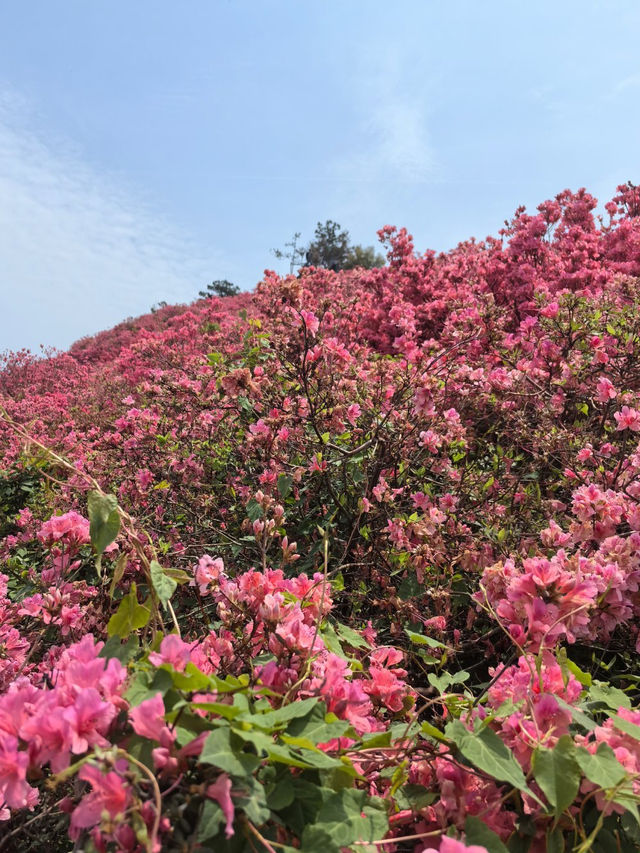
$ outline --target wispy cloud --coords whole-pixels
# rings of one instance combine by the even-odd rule
[[[612,90],[612,95],[616,96],[626,92],[630,89],[640,87],[640,73],[635,73],[637,74],[630,75],[614,83]]]
[[[428,128],[428,113],[425,90],[416,91],[415,76],[408,67],[410,58],[390,49],[385,56],[367,57],[366,67],[356,74],[350,85],[350,92],[354,113],[359,118],[357,135],[350,138],[350,150],[342,152],[333,165],[343,176],[354,180],[371,182],[386,181],[416,183],[434,178],[437,163]]]
[[[0,92],[0,291],[3,300],[0,315],[0,349],[36,348],[40,343],[64,347],[83,335],[109,327],[128,316],[148,311],[151,305],[161,300],[174,302],[191,301],[213,270],[227,267],[220,253],[202,253],[181,233],[126,186],[88,166],[71,142],[50,142],[44,138],[36,120],[15,91]]]

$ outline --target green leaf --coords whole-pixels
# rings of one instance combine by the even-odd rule
[[[218,803],[211,800],[206,800],[203,807],[199,823],[198,824],[197,839],[200,843],[216,836],[222,826],[226,824],[225,818],[221,808]]]
[[[269,747],[268,756],[270,762],[287,766],[288,767],[294,767],[302,769],[312,769],[315,765],[304,759],[292,749],[286,746],[282,746],[277,744],[273,744]]]
[[[637,824],[640,825],[640,813],[638,809],[638,799],[630,787],[621,791],[613,798],[613,802],[623,807],[633,816]]]
[[[287,727],[286,736],[294,738],[303,738],[311,742],[314,746],[320,743],[326,743],[335,738],[341,737],[348,733],[353,734],[348,721],[336,718],[333,714],[327,714],[324,703],[318,703],[303,717],[292,719]]]
[[[210,764],[237,777],[246,777],[254,771],[260,762],[259,757],[241,752],[237,745],[232,744],[231,731],[226,727],[221,727],[211,732],[205,741],[200,760],[203,764]]]
[[[180,690],[187,692],[192,692],[203,691],[211,687],[211,678],[200,670],[191,661],[186,664],[184,671],[180,672],[170,669],[170,673],[173,681],[173,686]]]
[[[428,676],[429,683],[437,689],[440,694],[444,694],[447,690],[447,688],[455,684],[463,683],[468,680],[470,676],[468,672],[464,671],[452,674],[444,671],[439,677],[431,672]]]
[[[624,732],[637,740],[640,740],[640,726],[624,719],[617,714],[612,714],[611,718],[616,728]]]
[[[184,570],[172,568],[163,568],[164,575],[180,584],[189,583],[193,577]]]
[[[395,794],[395,800],[400,809],[411,809],[416,812],[420,811],[433,803],[437,798],[437,794],[427,789],[421,785],[408,783],[402,786]]]
[[[441,731],[431,724],[427,722],[422,722],[421,729],[422,733],[435,740],[442,742],[446,742],[446,739],[444,735]]]
[[[325,622],[320,631],[321,636],[327,649],[332,653],[345,660],[349,659],[345,652],[335,629],[331,622]]]
[[[152,585],[160,601],[166,610],[167,604],[178,585],[176,580],[168,576],[160,564],[156,560],[152,560],[150,566],[150,575]]]
[[[252,745],[259,756],[267,754],[274,744],[274,739],[271,735],[263,731],[247,728],[243,728],[244,720],[239,720],[239,728],[233,729],[233,737],[239,738],[243,741]]]
[[[277,482],[277,488],[280,496],[283,500],[287,498],[291,491],[293,480],[291,476],[282,473],[278,475]]]
[[[588,697],[590,701],[599,702],[604,704],[612,710],[617,711],[620,707],[631,708],[631,703],[628,696],[621,690],[603,682],[596,681],[590,686]]]
[[[327,770],[322,773],[323,783],[334,791],[338,791],[344,788],[352,788],[354,785],[354,779],[359,775],[352,764],[343,764],[340,766],[336,767],[331,770]],[[360,775],[360,781],[364,782],[365,778]]]
[[[372,799],[363,791],[352,789],[343,789],[324,798],[314,823],[305,827],[301,839],[301,849],[306,853],[339,853],[344,848],[353,848],[355,842],[370,842],[384,837],[388,829],[388,821],[384,803]]]
[[[151,770],[154,768],[153,753],[154,745],[152,741],[148,738],[136,735],[128,739],[127,748],[127,752]]]
[[[365,639],[360,633],[348,626],[339,622],[335,622],[335,630],[342,641],[352,648],[359,650],[366,650],[371,648],[370,644]]]
[[[496,479],[492,476],[490,476],[483,486],[482,489],[483,492],[488,491],[494,483]]]
[[[465,823],[465,843],[468,845],[475,845],[484,846],[491,853],[509,853],[507,848],[496,833],[491,830],[481,819],[473,816],[467,816]]]
[[[531,846],[532,838],[529,836],[520,835],[516,832],[509,838],[507,846],[509,853],[529,853]]]
[[[445,733],[455,744],[466,759],[479,769],[487,773],[497,780],[505,782],[537,799],[527,785],[522,769],[513,755],[496,733],[489,728],[482,729],[478,732],[470,732],[460,721],[456,720],[451,722],[446,726]]]
[[[306,826],[314,823],[319,809],[324,799],[334,793],[333,789],[324,788],[303,778],[296,778],[294,783],[295,787],[295,797],[290,806],[284,807],[281,817],[296,835],[300,836]]]
[[[152,673],[142,671],[138,671],[134,679],[129,686],[125,694],[126,699],[133,708],[147,699],[151,698],[159,692],[164,696],[172,687],[172,680],[170,674],[164,670],[157,670]]]
[[[251,522],[261,519],[263,515],[263,511],[261,506],[255,499],[251,498],[247,504],[246,509],[247,516]]]
[[[263,785],[256,779],[251,777],[243,780],[244,794],[238,797],[236,806],[244,812],[249,820],[253,822],[255,826],[263,826],[270,817],[270,810],[267,804],[266,793]]]
[[[267,796],[267,805],[272,811],[277,811],[290,805],[295,798],[295,788],[291,777],[288,772],[281,777]]]
[[[361,736],[361,740],[362,744],[365,749],[371,749],[390,746],[392,738],[390,729],[383,730],[385,731],[367,733]]]
[[[304,717],[319,701],[317,697],[310,697],[310,698],[290,703],[278,709],[268,711],[261,714],[257,713],[246,715],[242,720],[263,729],[271,730],[298,717]]]
[[[559,828],[552,831],[550,830],[547,835],[546,846],[546,853],[564,853],[565,849],[565,845],[564,832]]]
[[[211,714],[220,716],[226,719],[231,720],[240,715],[243,712],[240,708],[220,702],[190,702],[189,705],[191,708],[204,710]]]
[[[623,830],[629,839],[635,842],[640,849],[640,828],[639,824],[629,812],[625,812],[621,817],[620,822]]]
[[[344,581],[344,575],[340,570],[337,574],[332,575],[331,584],[333,592],[340,592],[344,590],[345,586]]]
[[[94,490],[88,493],[88,512],[90,523],[90,539],[99,558],[104,551],[116,538],[120,529],[120,518],[117,501],[115,495],[106,495]]]
[[[331,769],[343,766],[340,759],[326,754],[307,739],[291,737],[283,734],[280,739],[290,747],[289,754],[290,758],[297,759],[303,766],[312,767],[320,769]],[[269,750],[269,754],[272,755],[273,750]]]
[[[176,736],[176,743],[181,747],[185,747],[192,743],[199,736],[204,732],[211,731],[211,727],[206,721],[201,718],[186,712],[181,716],[177,716],[179,711],[174,714],[174,721],[173,731]]]
[[[139,642],[137,636],[133,636],[129,637],[126,643],[122,643],[121,639],[117,634],[109,638],[101,650],[98,656],[105,659],[115,658],[125,665],[135,656],[139,649]]]
[[[237,678],[229,674],[224,680],[212,673],[209,676],[211,687],[218,693],[229,693],[234,692],[240,688],[246,687],[248,680],[246,681],[242,680],[243,677]],[[237,693],[235,699],[238,700],[243,698],[241,694]]]
[[[556,700],[560,706],[570,713],[576,723],[582,726],[589,731],[591,731],[596,728],[596,722],[590,717],[575,706],[567,702],[557,695]]]
[[[611,747],[605,743],[600,743],[595,754],[588,752],[585,748],[581,747],[576,750],[575,757],[577,762],[585,776],[600,788],[606,789],[615,787],[626,777],[626,770],[618,761]]]
[[[405,632],[412,643],[419,645],[425,645],[431,648],[437,648],[446,649],[446,646],[442,643],[428,636],[405,629]]]
[[[254,408],[249,400],[246,396],[238,396],[237,402],[240,408],[244,411],[250,414],[253,414]]]
[[[115,564],[112,580],[110,587],[109,594],[110,600],[113,600],[113,596],[121,581],[126,567],[127,559],[127,554],[122,552]]]
[[[574,801],[577,795],[582,775],[575,756],[576,750],[570,735],[562,735],[552,749],[540,747],[535,751],[533,765],[534,777],[554,810],[556,818],[566,810]]]
[[[107,632],[109,637],[116,635],[123,639],[127,637],[134,631],[146,626],[150,618],[151,612],[150,608],[145,605],[139,604],[137,598],[137,591],[136,584],[132,583],[128,594],[121,601],[118,610],[110,619],[107,626]]]
[[[557,655],[558,662],[563,670],[563,674],[571,673],[581,685],[587,688],[591,686],[593,682],[592,677],[589,673],[582,670],[572,661],[567,656],[565,648],[560,648]]]

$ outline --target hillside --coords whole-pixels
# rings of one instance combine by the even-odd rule
[[[284,279],[269,271],[253,293],[167,308],[127,322],[42,360],[24,352],[5,355],[0,374],[0,791],[0,850],[36,851],[45,831],[54,851],[79,850],[156,851],[484,851],[640,850],[640,721],[637,656],[640,641],[640,189],[628,183],[597,217],[596,200],[585,191],[561,193],[529,214],[522,208],[495,238],[467,241],[449,252],[417,254],[405,229],[382,228],[388,263],[380,269],[334,272],[310,268]]]

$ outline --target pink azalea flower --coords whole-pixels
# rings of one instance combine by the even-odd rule
[[[596,397],[599,403],[605,403],[617,396],[617,391],[610,380],[605,377],[601,377],[598,381],[596,386],[597,392]]]
[[[559,305],[556,301],[549,303],[541,309],[540,314],[547,318],[554,318],[558,315],[559,311]]]
[[[438,449],[442,443],[442,437],[433,431],[434,430],[429,429],[428,430],[420,432],[419,436],[421,444],[427,448],[432,454],[436,454]]]
[[[614,417],[617,423],[617,431],[621,431],[627,429],[636,432],[640,431],[640,413],[634,409],[624,405],[619,412],[614,413]]]
[[[207,593],[211,584],[219,579],[221,575],[224,575],[224,564],[221,558],[214,559],[207,555],[203,555],[199,560],[194,572],[194,579],[190,585],[198,585],[200,594],[203,595]]]
[[[447,619],[443,616],[435,616],[423,621],[424,627],[428,629],[431,628],[437,631],[442,632],[446,630],[447,624]]]
[[[149,654],[149,659],[155,666],[159,666],[163,664],[168,664],[174,668],[177,672],[183,672],[190,659],[190,653],[191,647],[186,643],[176,634],[169,634],[162,639],[159,652],[153,652]]]
[[[314,338],[319,329],[319,320],[313,312],[303,309],[299,312],[301,316],[308,333]]]
[[[30,753],[34,762],[43,765],[48,762],[54,774],[69,766],[73,737],[71,724],[65,714],[65,708],[58,705],[59,698],[55,693],[43,697],[40,703],[33,708],[35,712],[21,727],[21,736],[30,743]]]
[[[206,790],[206,796],[216,801],[220,806],[223,812],[226,822],[225,834],[228,839],[234,835],[233,821],[235,812],[233,802],[231,798],[231,789],[232,785],[230,777],[226,773],[222,773],[213,784],[209,785]]]
[[[89,530],[89,521],[74,511],[71,511],[59,516],[54,516],[44,523],[38,532],[38,539],[47,545],[63,540],[66,544],[77,545],[85,544],[90,541]]]
[[[355,403],[349,406],[347,410],[347,418],[352,426],[355,426],[357,421],[361,414],[361,408],[359,404]]]
[[[34,802],[33,795],[34,789],[26,782],[26,774],[29,763],[27,753],[18,750],[18,742],[16,737],[0,732],[0,796],[8,807],[17,809],[26,807]]]
[[[116,714],[116,709],[112,704],[102,701],[98,691],[93,688],[89,688],[79,693],[72,704],[64,709],[63,715],[65,720],[70,724],[71,750],[74,754],[81,754],[87,751],[91,745],[109,746],[103,735],[107,732],[111,722]]]
[[[161,693],[157,693],[154,697],[146,700],[130,710],[129,715],[134,731],[139,735],[159,742],[163,747],[167,748],[175,741],[175,735],[166,724],[164,719],[165,709]]]
[[[269,437],[271,435],[271,431],[269,427],[261,417],[256,423],[250,425],[249,428],[250,433],[255,436]]]
[[[83,798],[72,813],[69,833],[72,840],[77,840],[82,829],[88,829],[100,824],[105,812],[111,820],[123,819],[130,800],[130,792],[122,778],[115,772],[111,771],[104,773],[96,766],[86,763],[79,771],[78,776],[81,780],[89,782],[93,790]]]
[[[398,678],[394,670],[372,666],[370,670],[371,681],[362,683],[363,688],[368,695],[377,700],[394,713],[401,711],[403,707],[404,699],[408,692],[407,685]]]

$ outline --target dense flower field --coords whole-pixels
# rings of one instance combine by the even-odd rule
[[[496,239],[466,242],[446,254],[416,254],[409,233],[389,227],[380,232],[389,254],[385,268],[336,273],[308,268],[297,279],[268,273],[254,293],[163,309],[42,360],[23,352],[4,358],[0,384],[0,851],[239,851],[505,853],[640,851],[640,632],[640,190],[629,183],[597,218],[591,195],[565,191],[530,215],[521,209]]]

